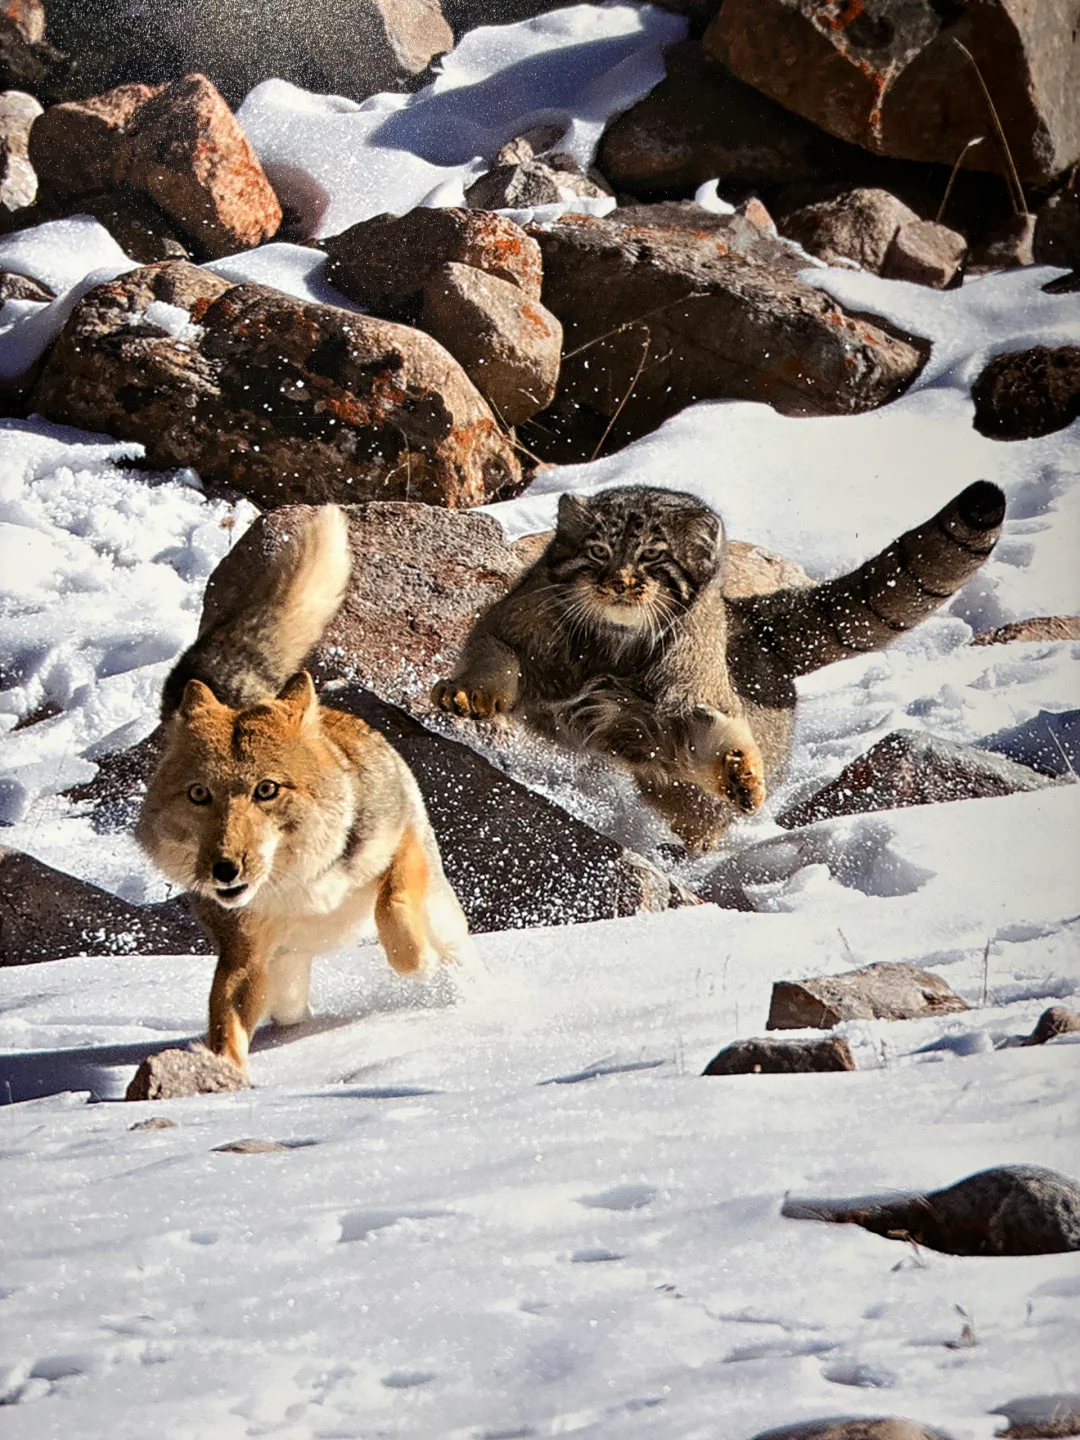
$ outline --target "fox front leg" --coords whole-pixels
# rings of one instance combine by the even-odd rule
[[[267,1007],[267,953],[257,934],[249,930],[242,921],[224,913],[207,917],[203,910],[204,922],[219,945],[219,956],[210,993],[207,1047],[246,1075],[250,1040]]]
[[[436,683],[431,693],[432,702],[438,708],[449,713],[478,720],[492,720],[511,711],[518,700],[521,684],[521,667],[515,651],[491,634],[481,634],[470,638],[455,676]]]

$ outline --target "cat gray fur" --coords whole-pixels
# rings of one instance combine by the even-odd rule
[[[736,599],[723,594],[724,530],[717,514],[690,494],[641,486],[617,487],[591,498],[563,494],[555,533],[540,559],[475,622],[453,677],[436,685],[432,698],[441,709],[481,720],[507,714],[564,745],[606,755],[630,769],[643,795],[689,848],[712,849],[734,816],[756,810],[782,774],[790,753],[796,697],[795,678],[840,658],[881,648],[933,612],[977,570],[995,546],[1004,514],[1004,498],[999,488],[981,480],[966,489],[934,516],[850,574],[811,588]]]

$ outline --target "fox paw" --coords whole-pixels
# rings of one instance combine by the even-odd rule
[[[721,784],[728,799],[746,814],[753,814],[761,808],[766,798],[766,790],[761,759],[759,754],[734,748],[721,757],[719,767]]]
[[[512,696],[492,686],[470,685],[465,680],[451,679],[438,682],[430,694],[434,705],[445,712],[477,720],[491,720],[509,711],[513,703]]]

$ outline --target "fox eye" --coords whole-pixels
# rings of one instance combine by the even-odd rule
[[[199,784],[192,784],[187,791],[187,795],[190,802],[197,805],[205,805],[211,802],[211,794],[206,786]]]
[[[278,795],[280,788],[278,783],[269,779],[264,779],[258,783],[254,791],[254,798],[259,801],[270,801]]]
[[[591,559],[598,561],[603,561],[609,559],[611,554],[610,547],[601,542],[593,542],[585,547],[585,554]]]

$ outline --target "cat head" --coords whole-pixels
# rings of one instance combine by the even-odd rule
[[[689,608],[703,588],[721,573],[724,539],[722,522],[713,510],[689,494],[644,486],[623,486],[589,497],[565,494],[560,498],[557,529],[545,557],[552,580],[572,587],[579,614],[595,623],[636,630],[653,630]]]

